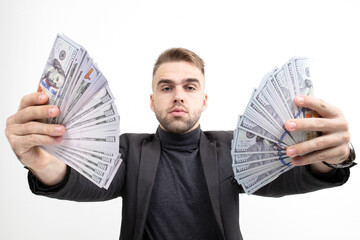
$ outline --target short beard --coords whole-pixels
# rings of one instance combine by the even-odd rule
[[[169,115],[164,115],[166,116],[162,118],[162,112],[156,111],[156,109],[154,109],[155,114],[157,119],[162,127],[167,131],[171,133],[179,134],[183,134],[188,132],[189,131],[197,124],[199,120],[201,115],[201,111],[196,113],[194,117],[190,117],[190,118],[183,121],[179,120],[172,120],[172,121],[168,118],[166,117]]]

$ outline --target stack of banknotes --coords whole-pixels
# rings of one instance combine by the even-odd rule
[[[38,87],[38,91],[49,95],[49,105],[56,105],[60,110],[60,115],[54,118],[47,119],[47,123],[54,124],[61,124],[66,127],[66,131],[60,144],[40,146],[46,151],[55,156],[77,171],[99,187],[108,188],[122,160],[119,153],[119,115],[114,102],[114,97],[110,90],[106,79],[92,59],[84,48],[67,37],[63,35],[58,35],[53,46]]]
[[[276,68],[264,76],[258,88],[254,90],[243,115],[239,116],[237,128],[235,130],[232,145],[233,172],[238,183],[241,184],[244,190],[248,194],[252,194],[260,188],[274,180],[280,175],[293,168],[294,166],[291,162],[291,158],[286,155],[286,148],[291,145],[311,139],[318,136],[318,132],[289,132],[285,130],[284,125],[287,120],[297,118],[304,118],[319,117],[316,112],[305,108],[299,108],[293,101],[294,97],[298,95],[313,95],[313,87],[310,79],[309,62],[307,58],[292,58],[280,68]]]

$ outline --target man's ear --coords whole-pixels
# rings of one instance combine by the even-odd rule
[[[153,94],[150,94],[150,107],[153,112],[154,112],[154,98]]]
[[[204,93],[204,97],[202,111],[203,113],[207,107],[207,95],[208,94]]]

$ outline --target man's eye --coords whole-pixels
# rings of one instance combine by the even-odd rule
[[[172,89],[169,87],[165,87],[161,89],[163,90],[161,91],[166,91],[164,92],[169,91]]]
[[[195,87],[191,86],[187,86],[186,88],[187,90],[191,90],[191,91],[195,90]]]

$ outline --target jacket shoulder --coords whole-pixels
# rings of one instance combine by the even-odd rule
[[[128,151],[135,150],[139,150],[141,147],[144,141],[146,141],[148,142],[153,140],[155,136],[155,134],[143,133],[125,133],[120,135],[120,150],[121,154],[126,156]]]
[[[123,143],[125,143],[129,141],[142,142],[145,140],[151,140],[153,139],[155,134],[145,133],[125,133],[120,135],[120,140],[125,142]]]
[[[204,131],[204,133],[206,136],[210,141],[212,140],[218,142],[216,143],[227,142],[225,143],[231,142],[231,141],[233,138],[233,131]]]

